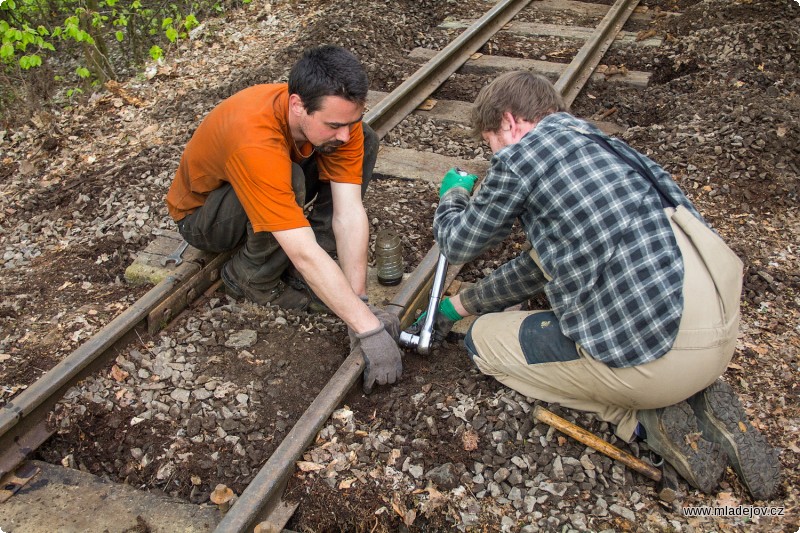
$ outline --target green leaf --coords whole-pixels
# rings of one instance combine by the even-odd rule
[[[173,27],[169,27],[165,32],[166,36],[171,43],[175,42],[178,36],[178,34],[177,30]]]
[[[83,67],[78,67],[76,70],[76,74],[81,78],[85,79],[90,77],[91,75],[90,71],[87,68]]]
[[[172,25],[173,21],[173,18],[169,17],[165,17],[161,22],[161,28],[164,29]]]
[[[0,48],[0,59],[8,60],[14,57],[14,46],[8,42],[4,42]]]
[[[20,57],[19,62],[21,69],[27,70],[33,67],[40,66],[42,62],[40,56],[36,55],[27,55]]]
[[[191,30],[196,27],[200,25],[194,14],[190,14],[186,16],[186,17],[183,24],[184,24],[185,29],[190,31]]]
[[[118,30],[118,31],[115,32],[115,36],[117,40],[117,41],[122,42],[124,38],[124,34],[123,32]]]
[[[163,57],[163,51],[159,46],[155,45],[154,45],[150,48],[149,53],[152,59],[157,61]]]

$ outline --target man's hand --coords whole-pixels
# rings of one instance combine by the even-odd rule
[[[371,304],[368,304],[369,309],[381,322],[384,326],[386,330],[395,342],[399,339],[400,331],[400,322],[399,317],[380,308]]]
[[[368,296],[363,295],[359,297],[368,307],[373,314],[378,318],[394,341],[397,342],[400,334],[400,322],[399,317],[379,307],[373,305],[369,303]],[[352,352],[358,345],[358,340],[357,335],[353,329],[348,326],[348,334],[350,342],[350,351]]]
[[[446,337],[452,329],[457,321],[463,318],[455,309],[449,297],[440,302],[434,323],[433,341],[440,344]],[[420,315],[410,329],[418,334],[421,331],[427,316],[427,310]]]
[[[440,199],[449,190],[455,187],[460,187],[466,189],[468,193],[471,193],[478,178],[473,174],[469,174],[456,168],[452,168],[444,175],[439,192]]]
[[[363,389],[366,394],[370,393],[374,384],[382,385],[395,383],[402,375],[402,355],[397,345],[382,325],[373,330],[356,335],[362,351],[365,363],[363,383]]]

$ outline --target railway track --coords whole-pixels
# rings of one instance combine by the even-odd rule
[[[423,65],[390,94],[371,92],[366,120],[382,139],[412,113],[433,120],[462,124],[467,120],[469,103],[452,100],[431,100],[431,96],[456,72],[488,73],[521,68],[540,71],[553,77],[568,104],[572,103],[591,76],[610,77],[599,62],[612,44],[623,40],[639,46],[653,46],[653,37],[637,41],[635,35],[622,33],[622,27],[635,12],[637,0],[619,0],[612,6],[546,0],[539,2],[503,0],[496,3],[477,21],[446,22],[444,26],[461,33],[440,52],[415,48],[409,56]],[[159,331],[183,314],[191,314],[193,302],[202,297],[210,298],[219,284],[219,268],[227,258],[225,254],[214,256],[190,249],[183,264],[168,271],[167,276],[130,307],[48,373],[0,409],[0,477],[4,477],[7,497],[24,487],[37,473],[24,460],[55,433],[47,421],[55,406],[70,388],[87,376],[107,368],[118,355],[144,339],[157,339]],[[246,531],[259,524],[281,529],[294,509],[280,500],[296,462],[334,411],[357,382],[363,368],[360,355],[350,353],[228,511],[214,526],[218,532]],[[455,165],[480,174],[489,166],[485,159],[462,160],[386,145],[382,146],[376,173],[399,178],[438,182],[442,170]],[[516,37],[566,35],[584,42],[569,63],[514,59],[479,53],[498,32],[512,32]],[[435,243],[398,290],[384,299],[388,309],[399,316],[406,327],[426,301],[438,255]],[[514,21],[521,11],[536,8],[546,10],[582,10],[593,14],[606,13],[596,29],[558,27]],[[612,75],[615,82],[639,86],[647,85],[648,73],[624,71]],[[619,126],[598,120],[597,125],[608,132],[619,133]],[[460,267],[449,267],[446,286],[458,276]],[[168,248],[175,243],[162,239]],[[636,14],[640,20],[646,20],[646,15]]]

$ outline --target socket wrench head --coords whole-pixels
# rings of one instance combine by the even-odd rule
[[[418,336],[406,331],[400,332],[399,343],[400,345],[405,348],[414,350],[421,355],[429,355],[432,337],[430,332],[423,330]]]
[[[412,349],[416,350],[417,346],[419,345],[420,337],[411,333],[406,331],[401,331],[399,338],[399,344],[403,347],[408,349]]]

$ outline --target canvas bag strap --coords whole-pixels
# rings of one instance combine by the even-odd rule
[[[639,158],[635,160],[628,155],[615,148],[607,139],[599,135],[591,133],[584,133],[585,136],[593,140],[608,151],[616,155],[624,161],[641,175],[649,180],[660,196],[662,207],[672,207],[677,208],[677,204],[671,200],[669,196],[662,189],[658,181],[647,166],[643,164]]]
[[[743,263],[721,238],[690,212],[671,201],[649,169],[638,160],[634,160],[613,147],[604,137],[589,133],[584,134],[612,153],[616,154],[638,172],[649,180],[660,196],[663,208],[674,207],[676,211],[669,217],[675,222],[677,227],[686,234],[699,254],[717,289],[725,317],[730,324],[738,324],[739,314],[739,304],[742,286],[742,277]]]

